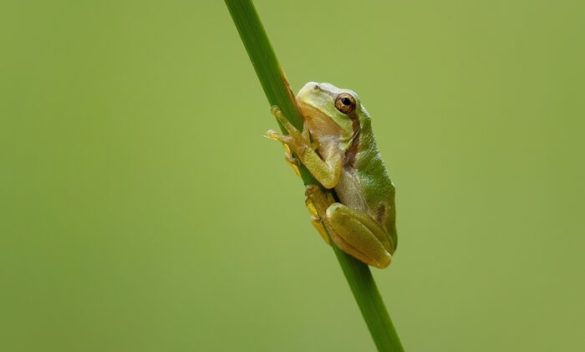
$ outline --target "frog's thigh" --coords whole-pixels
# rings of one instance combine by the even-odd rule
[[[362,261],[370,265],[380,268],[387,267],[390,263],[391,257],[389,245],[386,239],[387,237],[383,229],[365,214],[352,209],[340,203],[334,203],[326,210],[327,223],[332,229],[332,240],[344,251]]]

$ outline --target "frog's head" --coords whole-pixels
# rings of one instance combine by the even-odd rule
[[[324,83],[308,82],[298,93],[296,98],[304,118],[313,134],[316,130],[320,136],[333,136],[338,137],[343,140],[350,140],[354,135],[358,133],[363,119],[368,117],[368,114],[361,104],[357,94],[351,90],[338,88],[328,83]]]

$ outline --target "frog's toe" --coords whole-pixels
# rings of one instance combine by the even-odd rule
[[[270,129],[265,132],[264,137],[272,140],[279,141],[282,135],[282,134],[279,133],[273,130]]]
[[[265,138],[287,144],[291,143],[293,141],[291,137],[278,132],[273,130],[267,130],[264,135]]]

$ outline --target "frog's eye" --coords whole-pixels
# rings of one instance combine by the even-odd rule
[[[356,101],[355,99],[351,94],[347,93],[341,93],[336,97],[335,102],[335,107],[341,112],[345,114],[349,114],[353,112],[355,110],[356,106]]]

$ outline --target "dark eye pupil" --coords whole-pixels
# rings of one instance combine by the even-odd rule
[[[342,103],[347,106],[350,105],[351,105],[351,101],[350,99],[346,97],[347,98],[343,98],[342,101]]]

